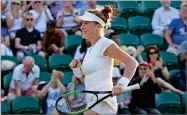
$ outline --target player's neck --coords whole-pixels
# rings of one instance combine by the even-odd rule
[[[91,46],[95,45],[97,41],[101,39],[103,37],[97,36],[99,37],[95,37],[91,39],[90,40]]]

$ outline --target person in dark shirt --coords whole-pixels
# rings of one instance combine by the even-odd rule
[[[44,56],[44,54],[41,50],[42,47],[41,42],[41,37],[39,32],[35,29],[34,28],[34,19],[32,14],[31,13],[26,13],[28,14],[25,14],[24,20],[25,24],[25,27],[21,29],[16,32],[15,47],[17,50],[17,56],[20,61],[22,59],[24,55],[31,54],[38,54],[42,56]]]
[[[160,114],[160,112],[159,111],[155,109],[155,94],[157,93],[161,93],[161,89],[157,83],[154,73],[150,68],[150,65],[146,62],[141,62],[138,69],[139,76],[132,80],[130,84],[128,85],[132,85],[138,83],[140,84],[140,89],[138,90],[133,90],[132,93],[132,97],[130,105],[129,104],[130,110],[131,112],[137,114]]]
[[[65,36],[63,32],[58,30],[54,27],[56,27],[56,25],[55,21],[52,21],[52,20],[48,22],[47,25],[47,30],[44,34],[44,36],[42,40],[42,48],[44,51],[46,56],[50,56],[55,53],[55,54],[59,53],[60,54],[64,52],[64,42]]]
[[[164,64],[164,62],[161,56],[160,56],[158,48],[155,46],[149,46],[147,49],[147,55],[148,63],[149,63],[151,67],[154,72],[157,82],[158,83],[160,87],[162,87],[163,90],[170,90],[177,93],[181,95],[183,95],[184,92],[178,89],[177,89],[174,87],[169,83],[168,84],[169,77],[169,73],[167,68]]]

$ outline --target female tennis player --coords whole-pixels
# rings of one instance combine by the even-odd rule
[[[122,92],[122,87],[126,87],[130,81],[133,76],[138,65],[137,61],[129,55],[121,50],[113,41],[104,37],[104,30],[110,25],[110,21],[113,16],[113,10],[111,6],[104,6],[101,10],[95,9],[86,11],[84,15],[77,17],[82,21],[81,25],[82,35],[84,39],[88,39],[91,43],[91,47],[88,50],[82,63],[77,59],[72,60],[70,64],[71,69],[72,69],[74,74],[77,78],[84,79],[85,86],[85,90],[96,91],[112,91],[112,93],[113,97],[110,97],[98,104],[90,110],[89,110],[83,113],[86,114],[95,114],[93,115],[102,114],[116,114],[117,112],[117,107],[116,96],[120,95]],[[125,70],[123,75],[116,86],[114,88],[113,85],[112,79],[113,63],[113,58],[118,60],[125,64],[126,65]],[[93,99],[90,95],[86,95],[87,105],[88,106],[92,104],[93,103]],[[105,94],[99,94],[99,98],[101,98],[105,96]]]

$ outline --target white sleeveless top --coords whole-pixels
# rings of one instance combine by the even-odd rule
[[[112,79],[113,63],[114,59],[108,56],[104,56],[103,54],[108,47],[115,42],[113,42],[113,41],[104,37],[100,39],[99,39],[94,45],[89,48],[84,59],[81,67],[82,71],[85,76],[85,90],[96,91],[112,91],[113,85]],[[117,104],[116,97],[110,97],[105,100],[117,113]],[[99,97],[100,98],[104,97],[106,95],[100,94]],[[89,102],[88,103],[89,105]]]

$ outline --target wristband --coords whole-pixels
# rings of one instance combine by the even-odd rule
[[[76,68],[73,68],[73,72],[74,74],[77,78],[81,78],[83,75],[83,74],[80,67]]]
[[[118,84],[121,84],[126,87],[129,83],[131,81],[126,77],[121,77],[119,81],[118,80]]]

